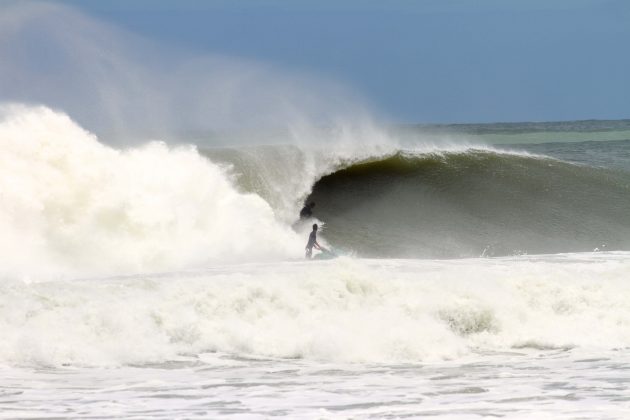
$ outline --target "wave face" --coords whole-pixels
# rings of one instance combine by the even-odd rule
[[[626,249],[630,248],[630,174],[624,172],[572,164],[540,156],[485,150],[470,149],[465,151],[416,154],[400,152],[390,156],[356,163],[323,177],[316,182],[308,199],[317,202],[316,216],[325,223],[324,236],[336,246],[357,252],[361,256],[380,257],[459,257],[583,251],[598,249]]]
[[[288,227],[278,222],[270,205],[257,195],[238,192],[222,168],[204,158],[192,147],[171,148],[160,142],[122,151],[104,145],[65,115],[43,107],[12,106],[0,109],[0,232],[0,275],[17,276],[86,275],[171,269],[201,265],[218,261],[284,259],[301,255],[302,240]]]

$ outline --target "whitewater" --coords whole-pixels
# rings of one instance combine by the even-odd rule
[[[628,174],[619,152],[628,142],[543,148],[539,145],[504,148],[479,144],[425,144],[403,147],[387,132],[374,129],[325,131],[337,147],[273,146],[210,148],[156,141],[123,149],[106,145],[62,112],[45,107],[15,104],[3,106],[0,115],[0,231],[0,418],[211,418],[215,417],[364,418],[440,416],[448,418],[624,418],[630,415],[629,373],[630,323],[630,254],[627,239]],[[302,256],[308,226],[294,225],[302,201],[316,198],[322,242],[343,256],[329,261],[305,261]],[[601,150],[593,163],[582,150]],[[302,137],[323,135],[315,130],[299,132]],[[490,235],[477,242],[479,225]],[[492,195],[501,189],[515,192],[509,196]],[[398,194],[380,198],[381,188]],[[452,203],[467,202],[466,213]],[[431,223],[418,229],[424,217]]]
[[[261,263],[149,275],[29,284],[4,284],[2,313],[4,338],[0,353],[3,363],[2,417],[9,418],[33,416],[191,418],[211,418],[216,416],[318,418],[393,417],[433,415],[457,418],[505,415],[511,418],[624,418],[628,413],[628,317],[629,311],[628,254],[607,254],[450,261],[344,260],[332,262]]]

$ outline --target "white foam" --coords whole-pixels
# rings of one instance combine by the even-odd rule
[[[303,241],[290,230],[276,221],[271,207],[257,195],[237,193],[222,169],[200,156],[193,147],[169,147],[158,141],[130,150],[117,150],[99,143],[96,137],[75,124],[68,116],[44,107],[4,106],[0,112],[0,265],[6,276],[38,276],[56,274],[86,274],[159,270],[193,266],[213,261],[230,261],[286,258],[299,255]]]
[[[213,269],[149,276],[26,284],[19,282],[3,282],[0,287],[0,329],[4,334],[0,346],[0,363],[12,365],[119,365],[177,360],[180,355],[202,355],[209,352],[262,358],[299,358],[339,362],[418,362],[474,359],[476,352],[580,348],[592,352],[630,347],[630,286],[626,280],[630,269],[630,254],[598,254],[579,257],[535,257],[441,261],[362,260],[342,259],[329,262],[270,263],[217,267]],[[213,359],[200,356],[211,365]]]

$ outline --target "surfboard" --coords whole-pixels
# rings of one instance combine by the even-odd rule
[[[338,256],[337,254],[331,251],[326,249],[322,249],[322,252],[318,253],[319,254],[314,255],[312,259],[321,260],[327,260],[337,258]]]

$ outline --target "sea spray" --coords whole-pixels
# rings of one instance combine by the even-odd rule
[[[371,114],[360,94],[332,80],[248,57],[238,57],[214,51],[189,50],[172,44],[146,39],[136,33],[110,24],[59,2],[28,1],[24,2],[3,1],[0,7],[0,100],[41,104],[65,111],[83,127],[98,135],[101,142],[116,145],[143,144],[147,138],[158,137],[171,143],[187,142],[190,137],[200,138],[209,133],[240,130],[284,129],[304,124],[333,125],[336,120],[348,121]],[[247,144],[261,141],[255,136],[247,139]],[[217,142],[209,141],[205,146],[215,146]]]
[[[229,165],[237,186],[243,191],[254,192],[266,200],[284,222],[290,224],[294,222],[304,201],[311,192],[314,184],[322,177],[348,166],[366,159],[390,156],[399,150],[397,139],[388,135],[372,121],[366,120],[361,122],[343,123],[330,127],[315,127],[309,124],[294,126],[291,131],[276,139],[275,145],[204,148],[199,151],[213,161]],[[257,144],[256,134],[250,133],[248,138],[251,144]],[[240,139],[237,144],[245,141]]]

